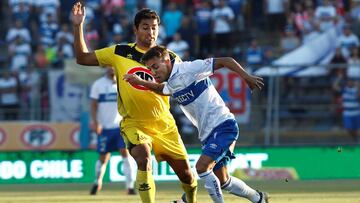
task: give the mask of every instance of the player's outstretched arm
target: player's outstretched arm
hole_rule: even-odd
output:
[[[225,67],[235,72],[246,81],[247,84],[250,88],[252,91],[254,88],[258,88],[260,91],[264,85],[263,78],[256,76],[251,75],[246,72],[241,65],[237,62],[231,57],[222,57],[220,58],[214,58],[214,71],[221,68]]]
[[[94,52],[89,52],[89,51],[86,44],[84,39],[83,28],[86,12],[85,7],[79,2],[78,2],[73,6],[71,19],[73,24],[74,38],[74,46],[76,59],[78,64],[85,65],[94,66],[99,65],[98,61]]]
[[[133,85],[141,85],[145,87],[158,94],[163,95],[167,95],[163,93],[163,91],[165,84],[163,83],[156,83],[154,82],[141,79],[140,77],[135,74],[125,74],[123,77],[123,79]]]

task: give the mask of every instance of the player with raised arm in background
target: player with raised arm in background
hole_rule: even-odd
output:
[[[179,178],[186,195],[187,202],[196,202],[197,181],[192,172],[185,147],[176,127],[175,121],[169,110],[170,106],[168,96],[162,96],[140,86],[132,85],[121,79],[124,74],[137,74],[144,79],[150,80],[154,79],[150,72],[140,61],[142,56],[147,50],[156,45],[158,34],[160,19],[156,12],[149,9],[143,9],[137,12],[134,21],[134,31],[136,38],[135,43],[124,45],[115,45],[90,52],[88,50],[84,38],[83,30],[85,15],[85,7],[79,2],[73,6],[72,15],[72,19],[74,31],[74,44],[77,63],[84,65],[95,66],[99,65],[104,66],[106,65],[114,67],[117,80],[118,92],[118,109],[120,114],[123,118],[121,125],[122,135],[124,138],[130,153],[136,161],[138,168],[136,180],[136,187],[143,203],[155,203],[155,182],[152,174],[151,151],[152,149],[157,161],[167,161]],[[172,59],[178,58],[175,54],[171,53]]]
[[[113,68],[108,67],[105,75],[95,81],[91,87],[90,93],[91,103],[91,114],[94,130],[98,136],[97,139],[97,150],[99,154],[99,159],[96,164],[95,169],[96,177],[95,182],[91,189],[90,194],[94,195],[102,189],[103,176],[104,176],[108,162],[112,152],[120,150],[119,151],[123,159],[123,172],[125,176],[126,182],[127,194],[131,195],[136,194],[134,188],[135,178],[134,176],[136,167],[132,160],[131,156],[130,156],[120,132],[119,124],[122,118],[117,111],[117,88],[115,74]]]
[[[179,62],[172,60],[166,48],[161,46],[157,46],[152,48],[144,54],[142,60],[152,72],[157,82],[145,80],[134,74],[128,74],[124,75],[124,80],[134,85],[140,85],[163,95],[170,95],[179,103],[182,110],[192,123],[197,127],[199,134],[199,138],[202,143],[202,153],[196,164],[196,169],[199,176],[205,183],[205,187],[213,201],[217,203],[224,203],[222,189],[232,194],[246,198],[254,203],[268,203],[268,193],[257,191],[248,186],[240,179],[230,176],[227,169],[227,165],[231,159],[235,158],[233,152],[239,132],[238,126],[234,116],[227,107],[208,77],[216,70],[225,67],[237,73],[247,84],[252,90],[256,88],[261,89],[263,86],[263,79],[259,77],[250,75],[231,57],[215,58],[210,58],[203,60],[197,60],[189,62]]]

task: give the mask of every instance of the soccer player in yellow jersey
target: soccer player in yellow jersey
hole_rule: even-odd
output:
[[[134,32],[136,36],[135,43],[124,45],[116,45],[97,50],[93,52],[89,51],[84,39],[83,28],[85,16],[85,8],[79,1],[73,6],[72,13],[72,20],[74,32],[74,44],[77,63],[84,65],[95,66],[111,66],[115,68],[115,73],[117,78],[118,92],[118,109],[123,118],[120,126],[128,148],[131,154],[137,163],[138,169],[136,181],[136,186],[143,203],[155,203],[155,183],[152,175],[151,154],[151,150],[153,150],[157,161],[167,161],[179,178],[186,195],[186,202],[196,202],[197,182],[191,170],[187,157],[187,153],[169,109],[169,98],[165,96],[161,96],[147,89],[142,86],[132,85],[121,79],[124,74],[137,74],[142,78],[148,80],[155,80],[149,70],[140,61],[141,57],[147,50],[156,45],[158,34],[160,19],[156,12],[149,9],[142,9],[136,15],[134,21]],[[172,52],[171,56],[174,60],[177,56]]]

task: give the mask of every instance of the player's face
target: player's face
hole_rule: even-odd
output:
[[[149,48],[155,46],[158,35],[159,25],[158,26],[158,21],[155,19],[142,19],[140,23],[138,27],[139,28],[135,28],[136,42],[140,47]]]
[[[169,77],[171,70],[171,64],[169,59],[166,59],[155,57],[151,59],[147,61],[146,61],[145,65],[150,69],[156,81],[156,82],[161,83],[167,80]]]

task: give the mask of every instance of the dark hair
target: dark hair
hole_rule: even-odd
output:
[[[140,24],[141,20],[146,19],[155,19],[159,22],[157,23],[160,24],[160,18],[156,12],[157,11],[152,10],[148,8],[144,8],[140,10],[136,13],[134,20],[134,24],[137,29]]]
[[[156,46],[155,46],[151,48],[143,55],[141,59],[142,63],[144,63],[149,60],[155,57],[161,58],[167,55],[169,55],[169,53],[165,47],[163,46],[158,46],[160,45]]]

